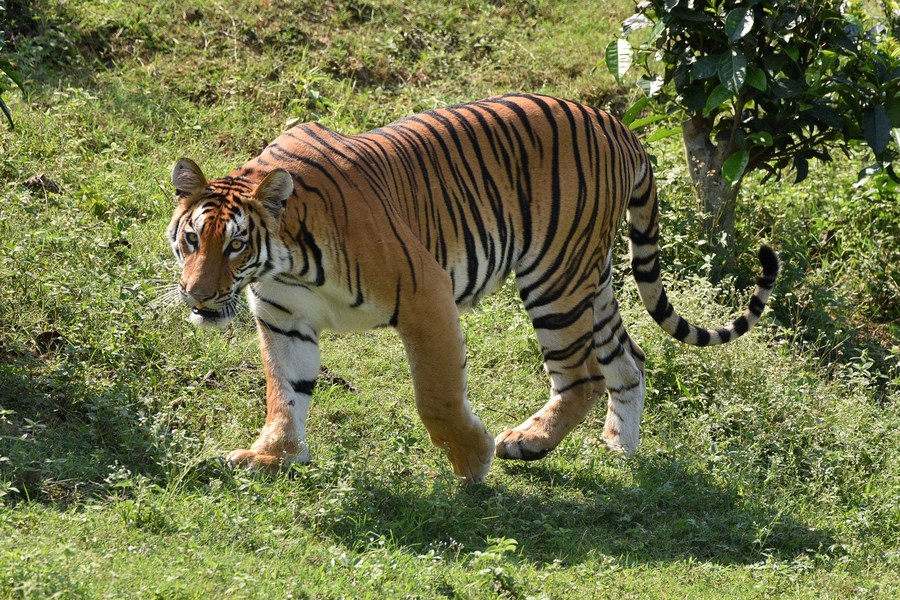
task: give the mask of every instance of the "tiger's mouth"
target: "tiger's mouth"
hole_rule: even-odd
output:
[[[235,301],[231,301],[226,303],[217,309],[212,309],[205,306],[191,306],[191,310],[189,320],[192,324],[203,327],[224,328],[229,324],[235,315]]]
[[[200,317],[204,319],[212,319],[219,318],[223,314],[219,311],[211,310],[203,308],[195,307],[191,307],[191,313]]]

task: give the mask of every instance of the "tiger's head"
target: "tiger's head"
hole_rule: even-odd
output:
[[[258,185],[242,177],[226,177],[208,182],[197,164],[183,157],[173,165],[172,180],[179,202],[167,230],[167,237],[182,269],[178,290],[180,296],[191,308],[190,321],[196,325],[225,327],[234,316],[241,290],[272,267],[272,238],[277,232],[281,217],[294,188],[290,174],[282,169],[273,170]]]

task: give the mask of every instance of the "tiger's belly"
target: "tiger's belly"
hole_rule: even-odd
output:
[[[339,332],[353,332],[366,331],[386,324],[386,316],[366,305],[353,306],[344,298],[331,297],[326,289],[293,284],[283,284],[276,281],[256,282],[248,292],[249,303],[254,316],[274,324],[292,322],[304,322],[318,331],[327,329]]]

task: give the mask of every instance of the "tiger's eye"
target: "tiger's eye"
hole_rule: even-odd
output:
[[[228,245],[228,250],[232,253],[237,253],[241,251],[245,246],[245,242],[241,240],[237,239],[232,239]]]
[[[185,240],[191,245],[194,246],[198,245],[199,241],[199,237],[196,233],[192,231],[187,231],[184,236]]]

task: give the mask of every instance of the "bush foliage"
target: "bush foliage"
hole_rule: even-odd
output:
[[[877,176],[877,184],[893,187],[898,180],[891,165],[900,147],[900,45],[886,26],[870,19],[855,5],[834,0],[774,1],[651,0],[638,5],[638,12],[623,22],[623,38],[608,44],[606,63],[619,81],[634,67],[642,73],[637,82],[645,94],[626,112],[626,119],[634,128],[658,122],[676,121],[650,138],[682,133],[691,174],[701,205],[709,215],[708,234],[714,240],[723,230],[729,242],[733,231],[735,199],[744,174],[759,169],[776,178],[791,168],[800,182],[808,176],[811,161],[830,161],[836,148],[848,153],[857,145],[866,144],[875,160],[859,176]],[[639,117],[648,109],[651,115]]]

